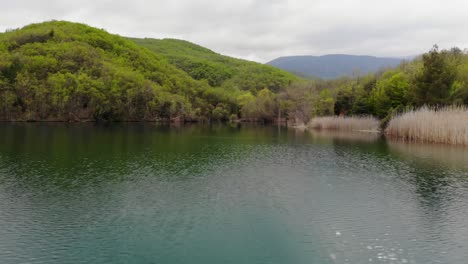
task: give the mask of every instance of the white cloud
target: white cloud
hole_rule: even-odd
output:
[[[202,45],[224,54],[265,62],[280,56],[309,54],[314,55],[333,53],[365,54],[383,56],[403,56],[417,54],[428,50],[434,43],[446,49],[456,45],[462,48],[468,47],[468,35],[466,31],[468,24],[468,2],[459,0],[432,1],[406,0],[381,1],[377,0],[349,1],[345,0],[216,0],[183,0],[161,1],[85,0],[81,1],[57,0],[40,1],[36,0],[16,0],[3,2],[0,11],[0,30],[19,27],[34,22],[55,19],[61,19],[75,21],[106,29],[110,32],[127,36],[160,38],[168,37],[185,39]]]

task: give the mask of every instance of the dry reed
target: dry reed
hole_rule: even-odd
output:
[[[378,119],[370,116],[360,117],[345,117],[332,116],[328,117],[319,117],[312,119],[309,123],[309,128],[318,129],[338,130],[343,131],[378,131],[380,123]]]
[[[468,107],[448,107],[437,109],[424,107],[420,109],[407,112],[394,117],[389,123],[385,131],[386,135],[390,137],[411,141],[416,141],[448,144],[457,145],[468,145]]]

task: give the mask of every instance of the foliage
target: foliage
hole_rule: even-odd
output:
[[[287,88],[279,94],[279,102],[280,114],[289,119],[293,119],[297,123],[307,123],[313,115],[314,109],[315,98],[319,88],[314,81],[309,82],[295,83]]]
[[[313,116],[324,116],[328,115],[353,116],[371,115],[380,118],[383,126],[394,116],[413,107],[419,107],[424,105],[439,107],[447,105],[468,105],[468,54],[457,48],[440,51],[436,45],[429,52],[410,62],[405,62],[396,68],[383,71],[365,76],[358,76],[354,78],[343,78],[325,81],[315,80],[311,82],[315,88],[310,97],[315,98],[308,108],[314,109]],[[333,111],[329,108],[330,102],[334,102]],[[294,102],[300,102],[302,99],[295,99]]]
[[[227,120],[232,116],[240,115],[241,107],[236,99],[245,93],[255,97],[265,87],[276,91],[284,88],[292,81],[299,78],[275,68],[219,55],[207,49],[187,42],[175,40],[131,40],[94,28],[82,24],[59,21],[52,21],[28,26],[0,34],[0,120],[50,120],[73,121],[87,120],[130,121],[146,120],[150,121],[165,120]],[[261,116],[266,117],[268,111],[263,108]],[[143,46],[150,46],[152,51],[133,42],[135,41]]]
[[[208,49],[186,41],[173,39],[130,39],[136,43],[166,57],[166,59],[188,74],[193,78],[197,80],[205,80],[213,87],[229,87],[238,89],[244,91],[249,91],[255,94],[266,87],[271,91],[276,92],[294,82],[299,80],[299,78],[289,73],[270,66],[257,63],[229,57],[218,54]]]
[[[241,114],[244,119],[255,121],[269,121],[273,120],[276,116],[278,112],[276,94],[265,88],[258,92],[258,96],[254,96],[250,93],[244,94],[238,97],[238,101],[241,106]]]
[[[425,104],[434,105],[445,105],[449,103],[450,99],[450,90],[456,79],[457,72],[456,71],[456,65],[453,60],[458,57],[459,49],[454,49],[450,51],[445,51],[439,52],[438,47],[436,46],[428,53],[423,55],[423,69],[415,81],[415,87],[412,99],[415,105],[420,106]]]
[[[436,46],[426,54],[410,62],[403,63],[396,68],[363,76],[345,77],[333,80],[305,80],[270,66],[220,55],[206,48],[182,40],[128,39],[81,24],[58,21],[53,21],[32,25],[0,34],[0,120],[50,120],[71,121],[98,120],[117,121],[152,121],[167,120],[208,121],[247,120],[269,122],[281,119],[293,120],[297,123],[307,123],[314,117],[331,115],[350,116],[371,115],[382,119],[384,124],[395,115],[411,107],[468,104],[468,54],[457,48],[439,51]]]
[[[385,118],[389,112],[390,112],[394,109],[400,109],[404,106],[408,104],[407,96],[410,84],[408,78],[404,72],[394,71],[388,71],[378,80],[374,88],[371,93],[370,98],[371,103],[373,106],[373,112],[377,117],[381,118]]]
[[[314,111],[315,115],[320,116],[334,115],[334,100],[331,95],[329,89],[325,89],[320,92],[320,93],[315,103],[315,107]]]

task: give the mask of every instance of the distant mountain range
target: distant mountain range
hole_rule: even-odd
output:
[[[290,72],[302,77],[309,78],[313,78],[332,79],[345,76],[351,76],[355,73],[365,74],[375,72],[383,68],[395,67],[401,63],[406,58],[390,58],[367,56],[346,55],[338,54],[333,55],[315,56],[291,56],[281,57],[267,63],[268,64],[273,66]]]

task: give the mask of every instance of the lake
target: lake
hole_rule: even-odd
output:
[[[386,141],[377,135],[324,132],[304,132],[272,126],[202,125],[167,127],[150,124],[116,124],[107,126],[90,124],[0,124],[0,263],[253,263],[277,264],[328,263],[468,263],[468,148]]]

